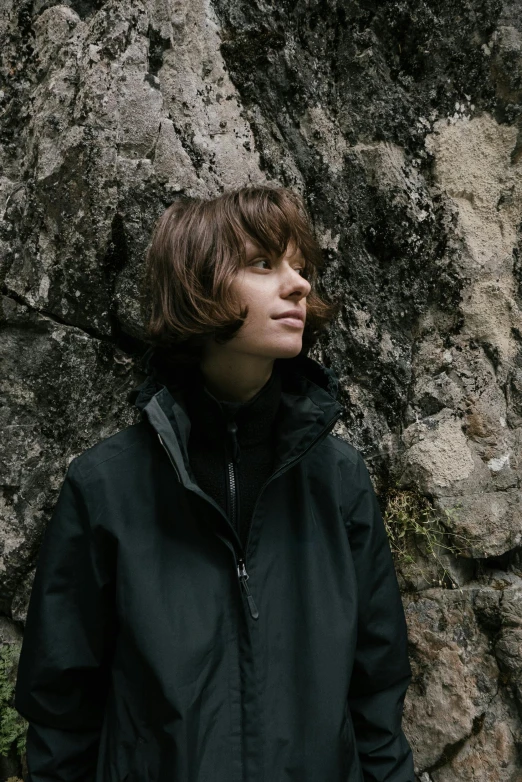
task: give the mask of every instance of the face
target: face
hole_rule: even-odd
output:
[[[248,306],[248,314],[245,322],[228,345],[231,350],[269,358],[289,358],[297,355],[302,349],[302,336],[306,318],[306,300],[311,288],[310,284],[303,276],[306,261],[294,242],[290,242],[284,255],[278,258],[268,254],[266,250],[246,239],[246,265],[238,271],[231,288],[241,304]],[[286,317],[280,317],[286,313],[291,313]]]

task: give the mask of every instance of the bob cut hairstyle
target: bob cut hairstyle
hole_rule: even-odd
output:
[[[248,307],[241,308],[230,292],[230,285],[237,271],[246,264],[245,238],[249,238],[270,254],[282,257],[291,239],[300,249],[305,260],[303,276],[311,283],[311,290],[307,298],[307,312],[301,353],[305,355],[315,343],[322,331],[339,312],[339,304],[326,302],[314,289],[318,273],[324,262],[321,248],[313,235],[310,218],[301,197],[287,188],[264,185],[250,185],[238,189],[226,191],[217,197],[210,199],[183,197],[171,204],[157,221],[146,254],[141,293],[141,308],[146,324],[146,335],[149,343],[169,358],[169,362],[199,363],[205,342],[211,337],[221,344],[233,338],[247,317]]]

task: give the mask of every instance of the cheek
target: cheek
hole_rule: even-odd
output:
[[[260,295],[253,294],[246,297],[245,303],[248,305],[248,313],[247,320],[245,324],[251,327],[259,328],[261,326],[261,322],[266,320],[267,316],[266,307],[262,298]]]
[[[232,284],[231,289],[234,295],[241,305],[248,307],[248,315],[242,331],[248,330],[250,336],[254,336],[253,332],[256,330],[261,331],[271,326],[270,317],[277,308],[277,293],[271,280],[266,275],[238,275]]]
[[[260,286],[244,281],[240,284],[234,286],[234,293],[239,299],[242,305],[248,306],[249,312],[247,318],[247,322],[258,321],[264,317],[265,320],[270,310],[269,303],[270,298],[265,290]]]

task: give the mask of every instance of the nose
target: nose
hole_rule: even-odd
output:
[[[310,292],[311,286],[307,279],[302,276],[299,271],[291,267],[289,267],[287,274],[285,278],[284,289],[285,290],[284,297],[295,296],[299,300],[307,296]]]

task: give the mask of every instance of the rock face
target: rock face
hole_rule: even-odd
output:
[[[363,451],[384,501],[389,486],[428,498],[444,532],[440,562],[419,558],[430,578],[412,579],[403,560],[397,562],[409,625],[414,680],[406,702],[405,724],[421,782],[520,782],[522,775],[522,270],[520,238],[522,215],[522,0],[423,3],[418,0],[385,3],[246,0],[69,0],[3,0],[0,16],[0,211],[1,357],[0,594],[1,644],[14,643],[22,628],[40,539],[69,460],[92,444],[137,419],[124,395],[141,378],[137,361],[145,346],[137,296],[143,255],[156,217],[181,194],[209,197],[229,187],[266,182],[288,185],[305,195],[327,262],[321,284],[326,293],[343,299],[343,310],[313,355],[333,366],[339,376],[346,414],[338,432]],[[0,764],[4,779],[22,772],[14,753]]]

